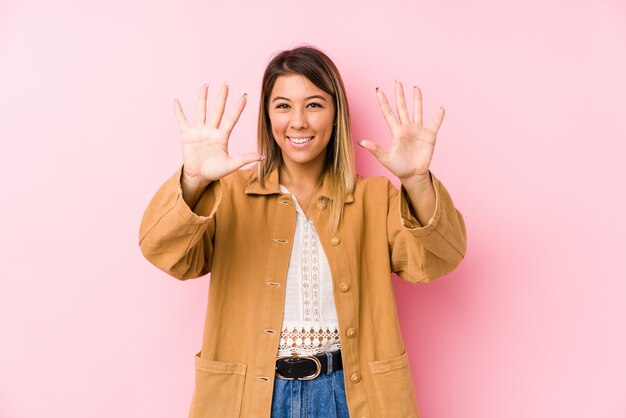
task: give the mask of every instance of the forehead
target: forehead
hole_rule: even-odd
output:
[[[284,97],[291,100],[302,99],[315,95],[320,95],[328,100],[332,97],[331,96],[313,84],[309,79],[302,75],[298,74],[280,75],[276,80],[271,93],[271,98],[278,96]]]

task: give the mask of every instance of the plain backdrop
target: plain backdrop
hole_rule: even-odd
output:
[[[623,0],[333,1],[151,1],[0,0],[0,258],[0,418],[69,417],[186,417],[193,388],[193,357],[200,347],[209,277],[179,283],[144,261],[138,247],[138,227],[144,209],[157,187],[178,168],[182,157],[172,103],[176,96],[193,119],[198,90],[204,82],[210,83],[209,100],[214,100],[218,85],[228,80],[233,96],[249,93],[248,105],[230,140],[232,153],[254,151],[261,75],[273,52],[306,43],[318,46],[333,58],[345,79],[356,139],[368,138],[388,145],[389,132],[375,101],[375,86],[391,95],[394,79],[423,88],[426,124],[431,122],[440,104],[448,111],[439,134],[432,170],[445,183],[468,226],[468,255],[456,272],[428,285],[410,285],[395,277],[399,312],[423,418],[626,417],[626,354],[625,192],[626,4]],[[363,149],[357,149],[358,170],[364,175],[391,175]]]

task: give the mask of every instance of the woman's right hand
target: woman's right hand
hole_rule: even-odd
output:
[[[232,158],[228,153],[228,143],[229,137],[245,106],[247,98],[245,94],[240,98],[231,114],[221,123],[228,95],[228,86],[226,83],[221,86],[215,108],[207,121],[207,102],[208,84],[201,88],[198,100],[197,120],[195,126],[189,125],[177,98],[174,103],[174,109],[181,133],[183,153],[183,171],[181,181],[184,190],[202,191],[211,182],[217,180],[237,170],[247,164],[261,159],[258,153],[247,153]]]

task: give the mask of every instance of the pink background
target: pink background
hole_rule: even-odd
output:
[[[370,4],[360,1],[222,2],[133,0],[116,2],[1,0],[0,5],[0,104],[1,252],[3,270],[0,283],[0,417],[186,417],[193,384],[193,354],[199,350],[209,279],[180,283],[157,270],[142,258],[137,243],[139,220],[151,195],[182,161],[172,102],[177,96],[191,117],[198,89],[205,81],[215,88],[228,79],[233,96],[249,92],[249,105],[232,137],[232,152],[253,151],[261,74],[272,52],[304,43],[316,44],[334,58],[344,77],[350,99],[355,137],[388,142],[388,131],[376,105],[374,87],[390,92],[395,78],[422,87],[428,124],[441,104],[447,109],[432,168],[451,192],[469,227],[468,256],[457,271],[430,285],[413,286],[396,279],[400,314],[423,418],[626,417],[626,274],[623,269],[626,204],[624,190],[625,168],[626,6],[622,0],[575,1],[382,1]],[[366,175],[388,174],[366,151],[358,149],[359,171]]]

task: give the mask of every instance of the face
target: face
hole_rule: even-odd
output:
[[[272,131],[275,139],[282,152],[283,159],[288,168],[296,164],[318,169],[323,166],[326,148],[330,140],[333,128],[335,108],[332,96],[319,89],[304,76],[297,74],[278,76],[271,93],[268,108]]]

